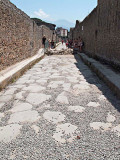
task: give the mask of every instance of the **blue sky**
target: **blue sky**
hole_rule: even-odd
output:
[[[31,17],[35,17],[39,18],[43,20],[49,21],[53,21],[53,22],[60,19],[64,19],[69,21],[75,23],[76,20],[78,20],[82,21],[88,14],[89,13],[95,8],[97,4],[97,0],[9,0],[13,3],[19,8],[29,15]]]

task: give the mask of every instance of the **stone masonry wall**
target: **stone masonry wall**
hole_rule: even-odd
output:
[[[88,53],[94,57],[97,57],[113,64],[120,66],[120,0],[98,0],[98,6],[85,18],[83,22],[77,22],[72,34],[70,35],[73,35],[72,39],[77,39],[75,38],[81,37],[83,40],[85,44],[84,50]]]
[[[37,26],[35,22],[28,16],[14,5],[8,0],[0,0],[0,71],[11,65],[21,61],[36,54],[36,53],[42,46],[42,37],[44,34],[47,38],[48,39],[52,39],[53,31],[52,31],[48,28],[45,26]]]
[[[97,33],[96,37],[97,41],[96,44],[96,52],[95,50],[96,55],[97,55],[104,58],[105,59],[116,64],[120,65],[120,0],[100,0],[98,1],[97,16],[98,14],[97,21]]]

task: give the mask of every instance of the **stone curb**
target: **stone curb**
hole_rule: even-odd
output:
[[[93,59],[88,57],[88,56],[82,53],[78,53],[79,55],[86,65],[87,65],[101,78],[109,87],[120,99],[120,74],[118,73],[116,73],[109,68],[108,66],[104,65]]]
[[[28,70],[32,66],[36,63],[43,58],[44,58],[44,50],[42,49],[40,49],[36,55],[20,62],[0,72],[0,92],[3,89],[9,84],[13,82],[14,82],[14,80],[18,79],[20,76],[24,74],[24,72]]]

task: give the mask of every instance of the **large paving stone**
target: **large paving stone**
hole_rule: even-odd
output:
[[[47,86],[50,88],[56,88],[60,85],[64,84],[64,81],[51,81],[49,85]]]
[[[70,91],[71,85],[71,83],[64,83],[63,86],[63,90],[66,91]]]
[[[107,122],[111,123],[115,121],[116,120],[115,116],[114,116],[109,112],[107,116],[107,120],[106,118]]]
[[[37,111],[33,110],[27,110],[29,111],[18,112],[11,114],[10,118],[8,122],[9,124],[14,123],[28,123],[26,122],[32,123],[37,121],[41,118],[40,117]]]
[[[92,107],[99,107],[101,105],[97,102],[89,102],[87,106]]]
[[[15,88],[11,88],[7,90],[4,94],[5,95],[13,95],[14,93],[17,89]]]
[[[118,136],[120,137],[120,123],[119,125],[113,128],[112,131],[113,133],[114,131],[117,135]]]
[[[6,143],[10,142],[14,139],[20,134],[20,130],[22,127],[22,125],[16,124],[12,124],[2,127],[0,127],[0,142],[5,142]]]
[[[64,116],[61,112],[50,111],[46,111],[43,115],[44,118],[48,121],[52,123],[55,123],[56,124],[60,122],[63,122],[65,118],[65,114]]]
[[[0,96],[0,102],[6,102],[10,101],[13,97],[13,95],[6,95],[4,96]]]
[[[44,88],[46,87],[43,87],[39,85],[31,85],[27,87],[22,88],[24,89],[23,90],[31,92],[39,92],[46,89]]]
[[[58,142],[62,144],[62,143],[71,142],[75,139],[75,138],[74,134],[77,129],[77,126],[75,126],[69,123],[67,123],[63,124],[57,125],[56,131],[53,136],[53,138],[54,138],[56,142]],[[69,138],[65,138],[68,136],[69,136]]]
[[[81,84],[77,84],[73,86],[73,90],[74,89],[86,90],[90,88],[88,85]]]
[[[19,92],[15,95],[16,99],[20,99],[20,100],[24,98],[23,93],[24,95],[26,91],[23,91]]]
[[[77,78],[72,77],[68,77],[69,82],[76,83],[80,82],[76,79]]]
[[[45,85],[47,82],[47,80],[41,79],[35,81],[41,85]]]
[[[0,113],[0,122],[1,120],[4,116],[4,113]]]
[[[68,111],[81,112],[81,113],[85,111],[85,108],[81,106],[69,106],[68,109]]]
[[[111,123],[97,122],[92,122],[94,123],[90,123],[90,127],[91,127],[95,130],[97,130],[106,131],[111,129],[112,125]]]
[[[61,95],[60,93],[56,99],[57,102],[64,104],[69,104],[68,98],[67,97],[64,91],[63,93],[62,91]]]
[[[44,102],[45,101],[49,100],[51,97],[51,95],[48,95],[40,93],[30,93],[26,99],[26,101],[27,101],[32,104],[34,105],[38,105]]]
[[[28,103],[23,103],[17,102],[19,103],[15,105],[10,111],[14,113],[15,112],[20,112],[30,110],[32,109],[32,105]]]
[[[1,103],[0,101],[0,110],[4,105],[6,103]]]

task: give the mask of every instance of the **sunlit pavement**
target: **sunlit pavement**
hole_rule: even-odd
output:
[[[62,45],[62,43],[56,47],[56,51],[57,49],[58,51],[62,49],[67,49],[66,44],[64,42]]]
[[[85,65],[83,63],[78,56],[69,55],[63,56],[52,56],[46,57],[34,66],[15,82],[7,87],[5,90],[0,93],[0,160],[21,160],[25,159],[30,160],[105,160],[120,160],[120,113],[117,109],[120,105],[120,101],[116,98],[104,83]],[[56,48],[58,49],[65,48],[65,44]]]

